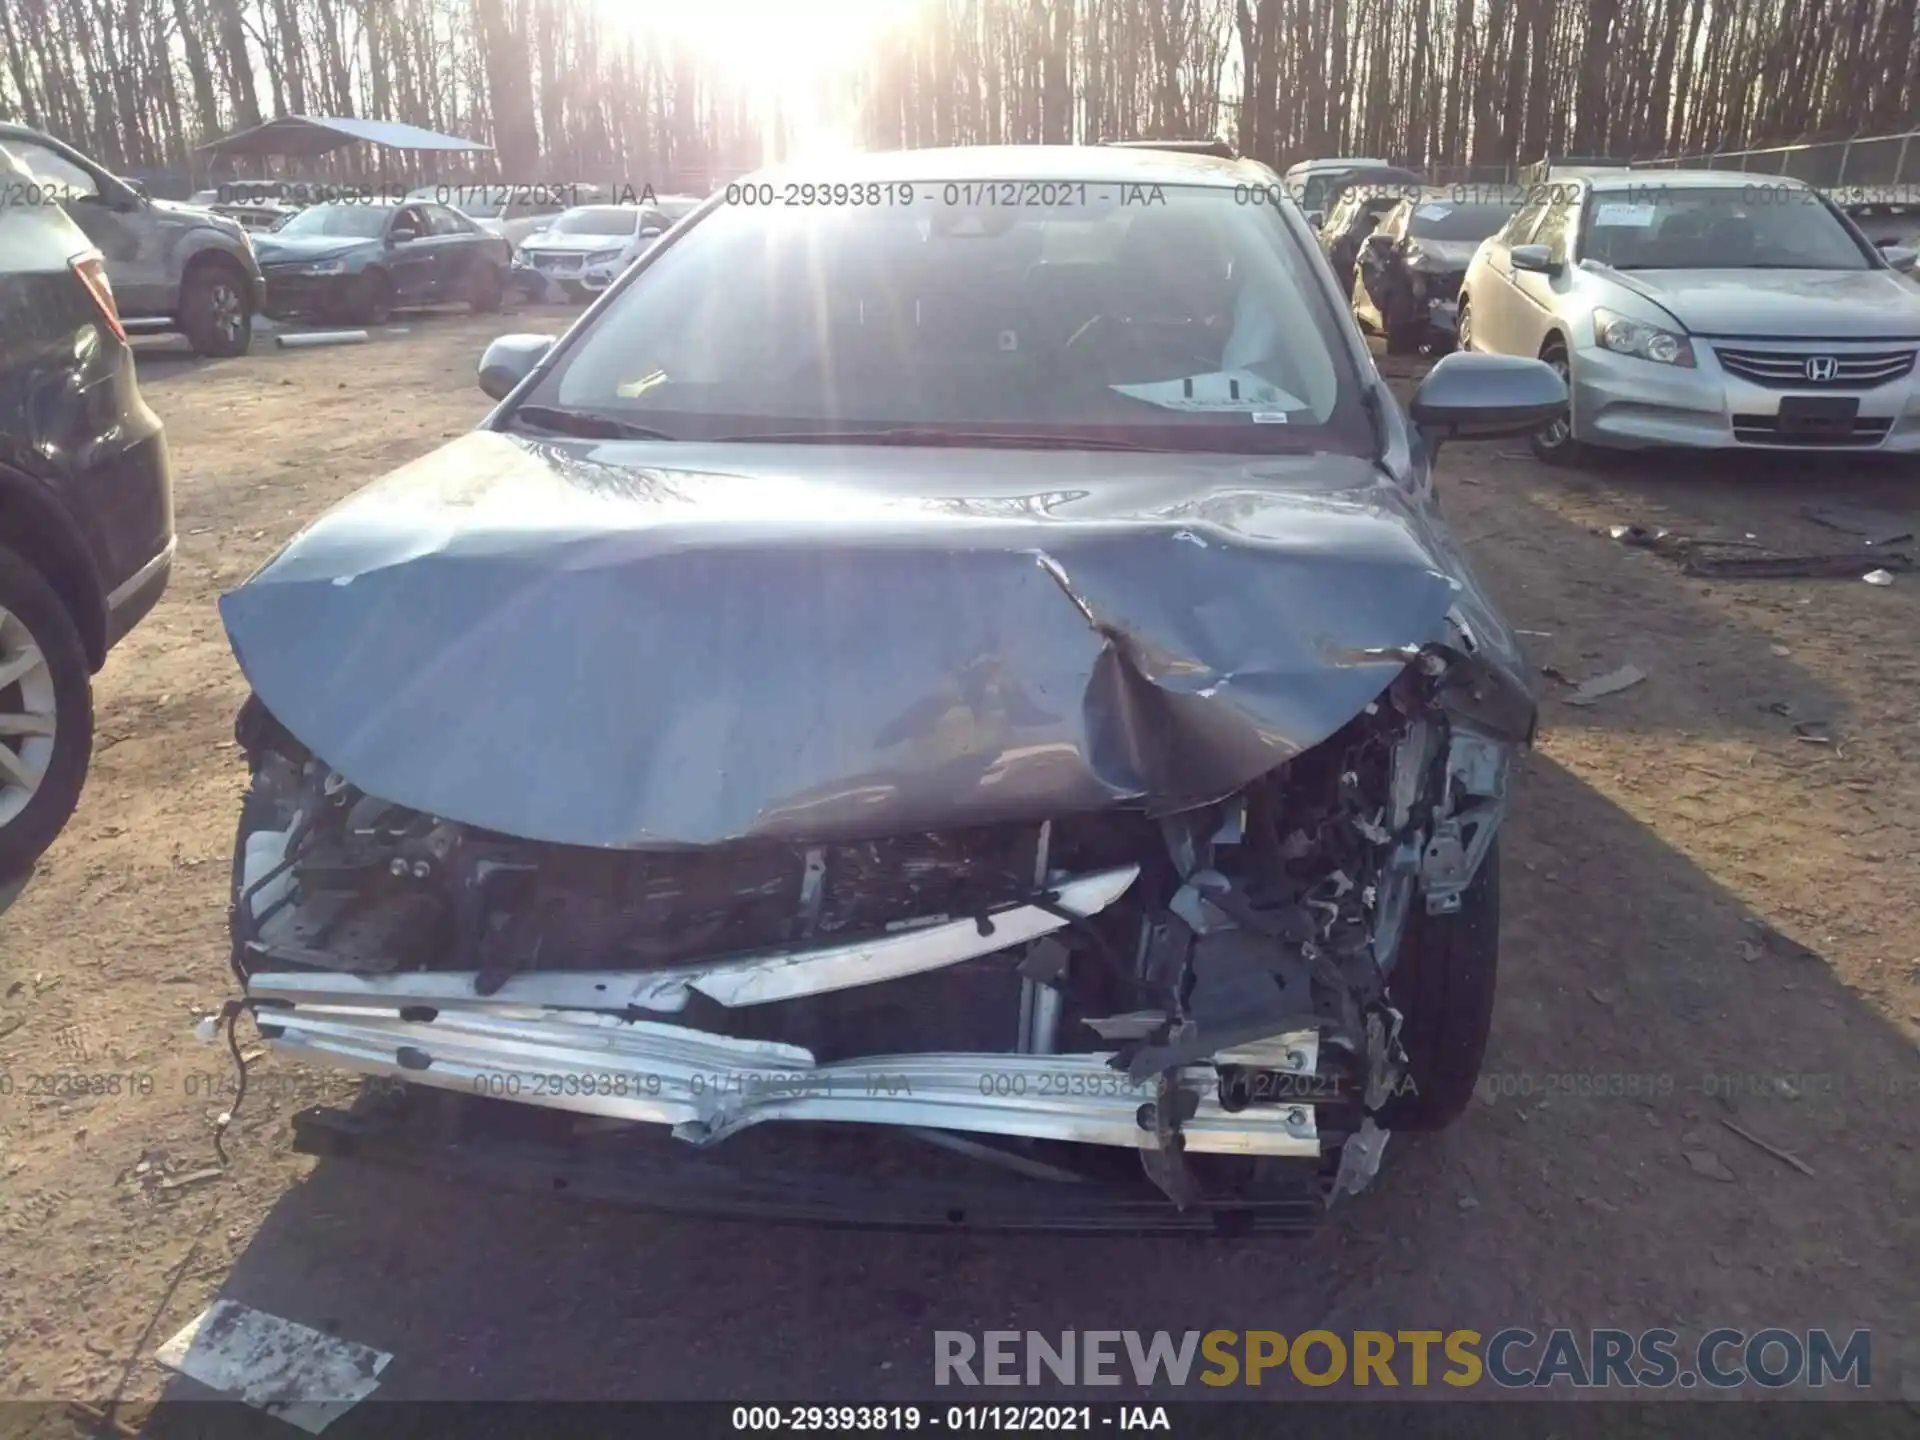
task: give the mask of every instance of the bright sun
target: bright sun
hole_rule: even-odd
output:
[[[908,23],[918,0],[602,0],[604,11],[635,32],[687,46],[708,73],[740,85],[756,98],[769,125],[776,114],[789,138],[789,157],[854,147],[859,130],[849,78],[867,61],[871,44],[887,30]]]

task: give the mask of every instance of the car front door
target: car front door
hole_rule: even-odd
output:
[[[466,294],[469,269],[477,263],[484,263],[485,235],[473,222],[448,207],[428,203],[422,207],[426,211],[431,229],[427,242],[432,248],[435,261],[435,296],[442,300],[456,299]]]
[[[1556,270],[1552,274],[1514,269],[1511,280],[1516,298],[1511,317],[1512,330],[1508,353],[1537,356],[1548,334],[1558,322],[1559,303],[1570,285],[1568,271],[1571,243],[1578,215],[1577,196],[1570,192],[1552,200],[1530,238],[1529,244],[1546,247]]]
[[[1510,251],[1518,245],[1527,243],[1548,207],[1544,196],[1523,206],[1487,244],[1478,283],[1469,289],[1473,348],[1494,353],[1518,353],[1511,347],[1520,331],[1518,312],[1524,303],[1515,287]]]
[[[8,149],[28,168],[37,183],[62,196],[61,205],[103,256],[120,313],[131,318],[167,314],[176,302],[166,267],[166,239],[161,222],[164,218],[131,190],[75,152],[38,141],[21,139],[8,141]],[[174,221],[182,229],[188,222]]]
[[[432,231],[423,206],[409,203],[396,210],[388,225],[385,263],[390,273],[396,304],[411,305],[429,304],[435,299],[438,259],[432,247]]]

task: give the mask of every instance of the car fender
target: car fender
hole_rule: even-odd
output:
[[[248,244],[242,239],[236,239],[224,228],[205,223],[196,223],[191,217],[176,213],[170,218],[187,221],[182,227],[170,227],[164,259],[169,276],[176,289],[183,283],[188,270],[196,261],[215,256],[223,257],[234,265],[247,280],[259,275],[258,265]]]
[[[44,484],[0,462],[0,544],[15,550],[46,577],[66,606],[81,637],[91,667],[96,670],[104,663],[106,648],[106,615],[105,590],[92,543],[65,504]]]
[[[1587,260],[1575,267],[1572,297],[1577,305],[1568,308],[1568,317],[1581,348],[1591,348],[1595,343],[1592,313],[1597,308],[1606,308],[1623,317],[1670,330],[1683,335],[1688,333],[1686,325],[1662,304],[1646,293],[1632,276],[1595,261]]]

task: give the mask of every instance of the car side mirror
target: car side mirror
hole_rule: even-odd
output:
[[[646,228],[639,231],[638,238],[644,241],[651,241],[657,239],[666,232],[658,228]]]
[[[1305,220],[1310,229],[1317,230],[1323,227],[1326,218],[1325,211],[1316,209],[1305,212]]]
[[[1920,259],[1920,250],[1890,242],[1885,242],[1878,247],[1883,257],[1891,267],[1903,272],[1912,273]]]
[[[136,179],[122,178],[122,184],[137,198],[143,200],[150,199],[150,194],[145,183]]]
[[[397,227],[390,233],[390,240],[392,244],[397,245],[408,243],[419,238],[419,232],[413,229],[404,227]]]
[[[1434,366],[1412,396],[1408,414],[1435,453],[1443,440],[1458,438],[1490,438],[1529,434],[1564,416],[1570,403],[1567,388],[1558,374],[1540,359],[1460,351],[1447,355]]]
[[[1558,274],[1561,267],[1554,259],[1548,246],[1537,244],[1525,244],[1513,248],[1510,253],[1512,265],[1515,270],[1544,274],[1550,276]]]
[[[490,399],[503,400],[535,369],[555,344],[555,336],[535,334],[511,334],[497,338],[488,345],[479,364],[477,376],[479,386]]]

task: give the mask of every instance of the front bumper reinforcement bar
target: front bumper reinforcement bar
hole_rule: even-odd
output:
[[[696,1145],[710,1144],[751,1125],[773,1120],[908,1126],[1155,1150],[1154,1082],[1134,1082],[1103,1053],[1031,1054],[1005,1053],[908,1054],[819,1064],[805,1047],[777,1042],[726,1037],[665,1023],[580,1011],[498,1014],[475,1008],[440,1011],[395,994],[380,1002],[262,1004],[256,1013],[273,1047],[299,1060],[422,1085],[574,1112],[673,1127],[674,1136]],[[1318,1158],[1320,1146],[1313,1105],[1305,1102],[1222,1107],[1214,1065],[1204,1062],[1179,1070],[1175,1083],[1190,1097],[1192,1114],[1178,1125],[1187,1152]],[[1311,1075],[1319,1051],[1315,1032],[1280,1037],[1302,1075]],[[254,976],[249,988],[256,1001],[271,1001],[278,989],[296,989],[305,976]]]

